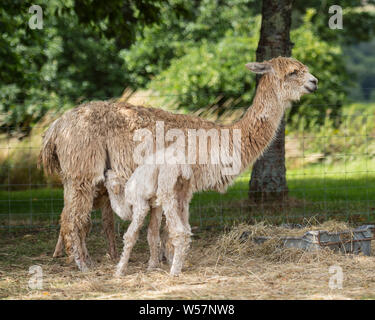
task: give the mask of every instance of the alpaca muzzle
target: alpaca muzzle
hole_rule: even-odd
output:
[[[309,79],[308,83],[304,86],[307,91],[311,93],[316,91],[318,88],[318,79],[313,76],[311,77],[313,78]]]

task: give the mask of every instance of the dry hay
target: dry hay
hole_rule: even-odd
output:
[[[140,239],[133,251],[126,275],[120,279],[114,278],[115,263],[109,260],[105,255],[105,242],[103,236],[95,232],[89,237],[88,246],[91,251],[95,265],[89,272],[83,273],[78,271],[74,265],[67,265],[64,257],[56,260],[51,259],[57,235],[45,234],[45,249],[31,253],[26,244],[39,240],[43,234],[30,234],[26,241],[21,237],[17,239],[10,238],[0,246],[0,299],[161,299],[310,299],[375,298],[375,276],[373,269],[375,261],[374,257],[336,254],[328,250],[316,252],[307,252],[279,247],[276,238],[262,245],[256,245],[249,239],[239,240],[244,231],[253,232],[253,236],[276,234],[278,230],[280,235],[285,234],[280,227],[258,223],[254,225],[240,224],[223,233],[194,230],[195,235],[182,274],[178,277],[171,277],[168,272],[169,267],[166,263],[156,270],[147,272],[147,263],[149,255],[145,231],[141,234]],[[29,265],[42,265],[43,271],[44,286],[42,290],[31,290],[26,287],[30,278]],[[328,285],[331,275],[329,271],[330,266],[341,266],[344,273],[343,290],[332,290]],[[339,225],[333,221],[323,225],[330,231],[338,230]],[[315,225],[319,230],[322,225]]]
[[[306,232],[316,230],[324,230],[330,232],[338,232],[350,230],[349,224],[343,222],[330,220],[320,224],[315,218],[311,218],[303,222],[304,227],[298,228],[289,228],[285,226],[278,226],[269,224],[265,221],[251,225],[247,224],[240,224],[235,226],[229,231],[220,236],[214,248],[215,253],[219,257],[231,256],[231,258],[235,257],[239,258],[245,256],[256,258],[262,258],[274,262],[299,262],[303,261],[308,262],[324,260],[334,259],[336,255],[330,248],[323,248],[318,251],[312,251],[308,252],[304,250],[296,248],[286,248],[282,245],[284,237],[302,237]],[[258,237],[265,237],[270,238],[263,243],[255,243],[253,240]]]

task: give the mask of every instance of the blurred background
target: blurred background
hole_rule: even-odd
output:
[[[375,1],[341,0],[343,29],[331,29],[328,23],[333,14],[328,10],[336,1],[283,1],[286,5],[272,12],[278,16],[267,15],[265,4],[278,6],[279,1],[233,0],[170,0],[166,1],[132,0],[70,0],[66,1],[48,0],[28,1],[2,0],[0,9],[0,228],[11,231],[20,228],[56,227],[63,204],[63,191],[58,177],[47,178],[36,166],[42,135],[51,122],[68,109],[86,101],[114,99],[170,110],[174,112],[194,114],[215,121],[226,123],[238,120],[251,103],[256,87],[256,78],[244,66],[247,62],[269,58],[259,49],[262,22],[279,23],[287,39],[285,52],[304,63],[319,80],[319,91],[296,102],[286,115],[281,142],[286,150],[274,156],[282,160],[276,177],[259,176],[251,170],[240,176],[225,195],[209,192],[196,194],[191,205],[191,224],[200,227],[221,226],[240,220],[252,222],[266,219],[275,222],[298,222],[312,216],[319,220],[334,218],[358,223],[375,221]],[[29,9],[34,3],[43,9],[43,29],[31,29]],[[262,181],[261,186],[252,185],[251,181]],[[263,161],[272,160],[272,154],[267,154]],[[94,213],[95,220],[101,215]]]

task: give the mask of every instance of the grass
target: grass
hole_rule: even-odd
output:
[[[363,159],[358,159],[349,163],[344,162],[331,164],[323,163],[313,164],[300,168],[287,170],[287,177],[290,201],[280,206],[269,205],[255,206],[247,201],[248,191],[249,173],[245,174],[238,178],[233,186],[228,191],[224,196],[214,192],[207,192],[196,194],[191,205],[191,216],[199,216],[202,221],[238,219],[244,217],[250,220],[265,218],[280,222],[292,222],[308,216],[317,215],[325,219],[333,218],[351,220],[358,222],[375,221],[375,162]]]
[[[375,221],[375,161],[363,159],[358,159],[349,163],[340,162],[333,164],[322,163],[312,164],[298,169],[289,169],[287,173],[290,202],[277,206],[255,206],[247,200],[248,190],[249,172],[240,176],[224,195],[214,192],[203,192],[195,194],[191,206],[191,224],[197,226],[223,225],[230,222],[243,220],[252,221],[265,218],[278,222],[294,222],[309,216],[317,215],[324,219],[332,218],[349,220],[358,222]],[[4,228],[17,225],[56,225],[63,206],[63,189],[51,189],[41,188],[17,191],[5,189],[0,190],[0,225]],[[101,215],[97,212],[93,216],[95,221]]]

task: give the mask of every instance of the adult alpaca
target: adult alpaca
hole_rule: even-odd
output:
[[[230,126],[224,126],[189,115],[173,114],[164,110],[134,106],[125,103],[105,102],[93,102],[82,105],[67,112],[52,124],[45,134],[39,162],[43,164],[46,173],[59,172],[63,178],[64,190],[64,208],[62,214],[60,232],[68,254],[73,257],[81,271],[87,268],[88,254],[85,243],[90,224],[90,215],[96,194],[100,190],[104,177],[105,170],[110,169],[127,181],[138,165],[134,160],[133,155],[138,143],[132,138],[138,129],[148,128],[156,138],[156,122],[162,121],[166,130],[178,128],[186,131],[190,129],[216,130],[229,129],[231,136],[235,128],[241,131],[241,172],[259,157],[274,137],[285,110],[294,101],[299,100],[302,95],[310,93],[317,89],[317,80],[301,62],[291,58],[279,57],[262,63],[255,62],[247,64],[246,67],[257,74],[262,74],[252,105],[240,120]],[[194,178],[197,190],[216,190],[223,191],[234,179],[236,175],[223,175],[220,166],[212,166],[214,172],[206,169],[206,165],[193,165]],[[152,213],[150,225],[154,225],[152,218]]]

